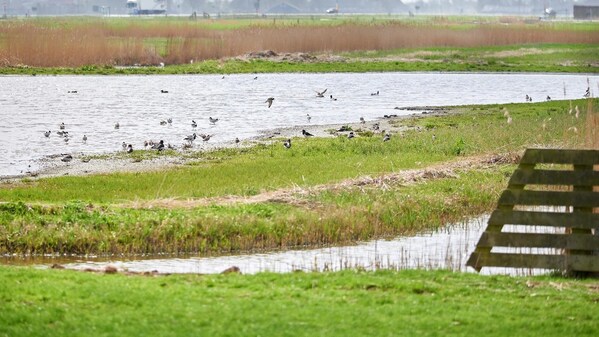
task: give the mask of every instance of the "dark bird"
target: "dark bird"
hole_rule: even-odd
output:
[[[360,122],[361,124],[365,124],[366,122],[364,118],[365,117],[360,117]]]
[[[61,159],[61,161],[65,162],[69,162],[72,161],[73,158],[72,155],[68,154],[64,156]]]
[[[270,108],[275,98],[273,97],[268,98],[265,102],[266,103],[268,103],[268,108]]]
[[[330,94],[330,99],[334,101],[337,101],[337,98],[335,98],[331,95]]]
[[[310,133],[305,130],[302,130],[302,135],[306,137],[311,137],[314,135]]]
[[[378,96],[379,94],[379,92],[378,89],[376,93],[371,93],[371,96]]]
[[[372,126],[372,130],[374,131],[378,131],[380,127],[380,125],[377,121],[377,123],[374,123]]]
[[[118,122],[114,125],[114,129],[119,129],[120,128],[120,124]]]
[[[287,139],[283,144],[283,146],[287,149],[289,149],[291,146],[291,139]]]
[[[75,90],[72,90],[68,91],[68,93],[76,94],[78,92]]]
[[[347,125],[344,125],[342,126],[336,131],[341,132],[351,131],[351,127]]]
[[[547,101],[550,101],[551,99],[552,98],[548,95],[546,98]]]
[[[127,147],[126,152],[128,153],[132,153],[133,151],[133,149],[132,144],[128,144]]]
[[[527,102],[528,102],[530,98],[531,97],[527,94],[526,93],[525,100]]]
[[[172,124],[172,118],[168,118],[167,121],[168,124]]]
[[[391,139],[391,135],[388,133],[386,134],[385,135],[383,139],[383,142],[389,141]]]
[[[217,124],[215,123],[219,121],[219,119],[217,118],[209,117],[209,120],[211,124]]]
[[[165,147],[164,142],[163,140],[160,140],[160,142],[156,144],[155,143],[152,147],[152,149],[156,149],[156,150],[160,151],[164,150]]]
[[[65,129],[65,125],[63,121],[59,126],[60,131],[61,130],[64,130]]]
[[[82,139],[84,143],[86,142],[88,138],[87,137],[85,134]]]
[[[204,135],[205,134],[200,134],[200,136],[203,140],[205,142],[209,141],[211,139],[212,135],[208,134]]]
[[[321,98],[325,96],[324,95],[328,89],[325,89],[325,90],[321,92],[317,91],[314,92],[316,92],[316,96]]]
[[[240,139],[237,137],[236,136],[235,142],[236,144],[240,143]]]
[[[51,133],[51,131],[47,131],[43,133],[45,134],[44,135],[45,137],[49,137]]]
[[[168,93],[168,90],[161,90],[161,93]]]
[[[348,135],[347,136],[348,139],[351,139],[355,137],[355,135],[353,131],[350,131]]]
[[[588,98],[590,97],[590,87],[587,87],[585,94],[584,93],[583,97]]]
[[[196,128],[197,126],[197,124],[193,119],[191,123],[192,128]]]
[[[165,125],[168,123],[164,120],[162,120],[161,122],[160,120],[160,125]]]
[[[257,80],[259,78],[256,76],[252,79]]]

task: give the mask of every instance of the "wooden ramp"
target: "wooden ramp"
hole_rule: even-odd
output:
[[[568,273],[591,272],[599,272],[599,190],[599,172],[593,169],[594,165],[599,165],[599,150],[590,150],[527,149],[507,188],[500,197],[497,208],[490,217],[488,224],[467,264],[479,271],[483,267],[534,268],[559,270]]]

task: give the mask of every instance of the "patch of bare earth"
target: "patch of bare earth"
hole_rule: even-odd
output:
[[[266,50],[262,51],[258,51],[235,57],[234,59],[242,61],[259,60],[266,60],[274,62],[293,62],[298,63],[333,62],[345,62],[346,58],[340,56],[328,54],[313,54],[301,52],[287,53],[280,53],[270,50]]]
[[[326,184],[303,188],[299,186],[260,193],[252,196],[228,196],[185,200],[171,199],[161,199],[145,201],[137,201],[120,205],[121,207],[132,208],[191,208],[212,205],[227,205],[272,202],[285,203],[300,206],[309,206],[306,197],[327,191],[349,190],[354,188],[365,189],[373,188],[386,189],[399,185],[407,185],[435,179],[450,178],[458,178],[458,171],[487,168],[498,165],[515,163],[519,162],[521,156],[517,153],[501,154],[483,155],[461,158],[455,161],[436,164],[427,168],[407,170],[381,175],[376,177],[366,176],[346,180],[332,184]]]

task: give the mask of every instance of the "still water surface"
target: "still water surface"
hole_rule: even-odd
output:
[[[0,157],[0,177],[38,169],[38,160],[50,155],[65,153],[103,153],[121,150],[121,142],[132,143],[135,149],[141,149],[145,140],[163,140],[174,145],[182,145],[184,137],[194,132],[213,134],[210,144],[225,144],[237,138],[246,139],[259,135],[261,131],[275,128],[308,125],[306,114],[311,114],[311,124],[328,124],[357,122],[361,116],[370,121],[391,114],[410,114],[416,112],[393,109],[398,107],[523,102],[526,93],[536,101],[543,101],[548,95],[555,99],[581,98],[590,82],[593,89],[599,79],[597,75],[542,74],[410,73],[386,73],[342,74],[323,73],[319,74],[258,74],[246,74],[221,76],[216,75],[87,76],[0,76],[0,141],[3,145],[3,153]],[[68,143],[57,134],[59,123],[65,123],[70,139]],[[325,98],[317,98],[314,91],[328,89]],[[264,101],[270,97],[276,98],[270,109]],[[208,117],[220,118],[216,124],[209,124]],[[172,118],[173,123],[162,126],[159,122]],[[195,130],[191,126],[192,119],[199,125]],[[53,131],[48,139],[43,133]],[[113,127],[117,122],[121,125],[118,130]],[[87,143],[82,141],[83,134],[87,136]]]

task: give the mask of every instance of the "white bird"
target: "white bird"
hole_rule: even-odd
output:
[[[61,130],[64,130],[65,129],[65,125],[63,121],[59,126],[60,131]]]
[[[122,144],[121,145],[124,150],[128,149],[127,148],[127,143],[126,142],[122,142]]]
[[[576,104],[575,108],[576,114],[575,112],[575,117],[578,118],[579,118],[580,112],[578,107]]]
[[[132,153],[133,151],[133,149],[132,144],[128,144],[127,147],[126,152],[128,153]]]
[[[509,116],[507,118],[507,124],[511,124],[512,122],[512,118],[513,117]]]
[[[350,131],[348,135],[347,136],[348,139],[351,139],[355,137],[355,135],[353,131]]]
[[[289,149],[291,146],[291,139],[287,139],[283,144],[283,146],[287,149]]]

